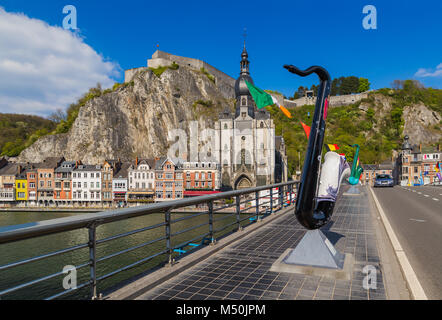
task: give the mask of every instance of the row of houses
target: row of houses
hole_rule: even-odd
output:
[[[11,163],[4,159],[0,159],[0,205],[39,206],[103,206],[108,207],[125,205],[129,203],[145,203],[166,201],[219,192],[221,181],[221,173],[219,164],[215,162],[187,162],[177,158],[136,159],[133,161],[107,160],[100,164],[84,164],[80,161],[66,161],[64,157],[57,158],[51,157],[46,159],[41,163]]]
[[[392,176],[394,170],[394,166],[392,162],[390,161],[386,161],[380,164],[362,164],[363,172],[360,177],[360,181],[362,185],[366,185],[373,186],[376,176],[382,174],[388,174]]]
[[[362,164],[364,170],[359,181],[363,184],[372,186],[377,175],[382,174],[388,174],[392,176],[396,184],[400,184],[406,186],[436,184],[442,184],[442,154],[440,144],[434,147],[430,146],[425,146],[409,143],[409,137],[405,136],[401,149],[391,161],[386,161],[380,164]]]
[[[398,180],[401,185],[414,185],[441,184],[442,172],[442,153],[439,144],[435,147],[428,146],[424,148],[422,145],[410,144],[408,136],[406,136],[403,143],[400,154],[397,160],[398,168]]]

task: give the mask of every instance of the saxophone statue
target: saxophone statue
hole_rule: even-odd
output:
[[[350,176],[348,179],[348,182],[352,185],[357,185],[359,182],[360,177],[363,171],[363,169],[359,164],[358,158],[359,156],[359,152],[360,146],[357,144],[353,144],[355,145],[351,145],[351,147],[356,147],[356,151],[354,156],[353,163]]]
[[[283,65],[290,72],[298,75],[304,77],[314,73],[319,77],[320,81],[313,119],[300,183],[296,203],[295,214],[299,222],[308,229],[313,230],[321,227],[328,223],[332,215],[339,191],[340,186],[343,179],[349,176],[350,172],[350,168],[344,157],[332,151],[326,153],[324,157],[324,162],[321,168],[322,153],[330,91],[331,81],[329,73],[323,68],[319,66],[313,66],[305,70],[301,70],[292,65]]]

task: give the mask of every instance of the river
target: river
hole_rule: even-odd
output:
[[[81,244],[88,243],[88,232],[86,228],[72,231],[0,245],[0,266],[36,256]],[[68,265],[78,266],[87,262],[89,257],[88,247],[0,272],[0,291],[61,271]],[[155,243],[115,257],[97,263],[97,277],[101,276],[159,252],[166,248],[165,239]],[[164,236],[165,228],[163,226],[152,230],[142,232],[126,237],[103,243],[97,246],[97,259],[105,256]],[[149,215],[101,225],[97,227],[97,239],[100,239],[164,222],[164,214],[152,214]],[[68,274],[62,274],[54,278],[8,294],[1,297],[2,300],[15,299],[44,299],[63,291],[63,280]],[[0,212],[0,227],[78,215],[83,213],[49,212]],[[98,283],[97,292],[99,293],[133,276],[152,269],[167,260],[167,255],[161,255],[135,268],[117,274]],[[201,224],[208,221],[208,215],[203,215],[172,224],[172,233]],[[172,238],[172,245],[177,245],[208,232],[208,224]],[[88,299],[90,290],[88,286],[63,296],[63,299]],[[236,220],[235,215],[216,214],[214,219],[227,218],[213,224],[215,230]],[[77,286],[89,280],[89,266],[77,270]],[[235,225],[215,235],[219,237],[237,227]],[[172,214],[172,220],[185,216],[190,214]]]

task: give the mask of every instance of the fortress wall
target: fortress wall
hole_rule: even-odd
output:
[[[336,96],[330,96],[330,106],[333,107],[352,104],[357,102],[365,98],[368,98],[368,92],[362,92],[364,93],[346,95]],[[316,102],[316,97],[312,97],[308,98],[307,97],[303,97],[298,99],[292,100],[284,100],[284,106],[293,107],[305,105],[314,105]]]
[[[148,61],[148,67],[156,68],[160,66],[164,66],[172,64],[174,62],[180,65],[186,66],[190,67],[199,71],[202,67],[211,74],[216,77],[216,81],[220,81],[225,83],[233,87],[235,83],[235,79],[231,77],[223,72],[215,68],[209,64],[201,60],[173,55],[163,51],[157,50]]]
[[[141,67],[139,68],[135,68],[127,70],[125,70],[125,78],[124,82],[126,83],[131,81],[132,80],[134,75],[139,71],[147,69],[147,67]]]

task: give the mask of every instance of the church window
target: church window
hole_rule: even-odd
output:
[[[224,124],[224,129],[228,129],[228,128],[227,124]]]
[[[246,97],[242,97],[241,104],[242,106],[246,106],[247,104],[247,98]]]
[[[241,164],[244,165],[245,163],[245,149],[241,149]]]
[[[242,117],[245,118],[246,116],[246,112],[242,112]]]
[[[260,128],[264,128],[264,124],[261,120],[260,127]]]

